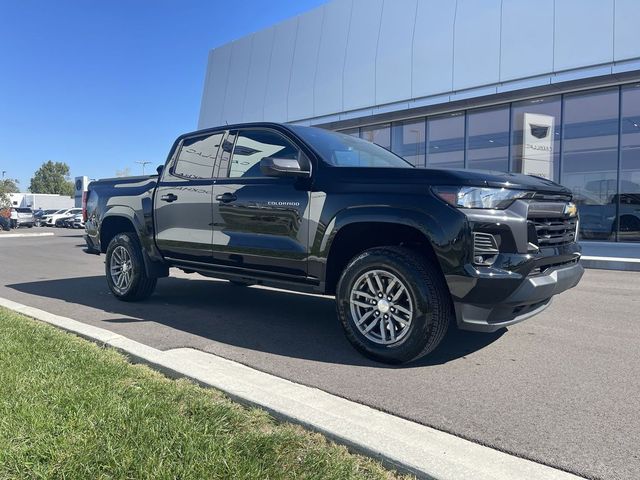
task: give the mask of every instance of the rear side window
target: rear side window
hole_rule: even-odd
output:
[[[229,169],[229,177],[233,178],[244,177],[262,177],[260,166],[261,159],[265,157],[274,157],[288,159],[297,159],[299,154],[298,149],[284,137],[276,132],[265,130],[241,130],[238,133]]]
[[[179,155],[173,170],[173,174],[179,176],[191,179],[207,179],[213,177],[213,169],[219,146],[223,138],[223,133],[215,133],[207,136],[185,139],[180,150]]]
[[[16,208],[15,210],[19,213],[26,213],[31,214],[32,212],[33,211],[29,208]]]

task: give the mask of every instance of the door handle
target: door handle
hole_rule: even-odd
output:
[[[229,192],[224,192],[226,193],[222,194],[216,196],[216,200],[225,203],[234,202],[237,198],[238,197],[234,194]]]
[[[170,203],[175,201],[178,199],[177,195],[173,194],[174,193],[170,193],[161,196],[161,200]]]

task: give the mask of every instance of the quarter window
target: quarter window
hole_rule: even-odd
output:
[[[189,138],[184,140],[173,172],[175,175],[191,179],[203,179],[212,178],[213,174],[213,168],[220,144],[223,138],[223,133],[217,133],[204,137]]]
[[[299,154],[298,149],[294,146],[284,137],[274,132],[266,130],[247,130],[238,132],[237,139],[230,164],[229,177],[233,178],[244,177],[262,177],[263,175],[260,169],[260,161],[266,157],[274,157],[286,159],[297,159]]]

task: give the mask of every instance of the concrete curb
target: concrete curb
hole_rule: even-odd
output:
[[[618,257],[588,256],[583,255],[581,258],[581,262],[585,268],[614,270],[629,271],[640,271],[640,258]]]
[[[5,238],[15,238],[36,237],[45,237],[52,236],[56,235],[52,232],[44,232],[40,233],[0,233],[0,239]]]
[[[174,377],[187,377],[202,385],[219,389],[236,401],[266,410],[279,419],[298,424],[321,433],[353,450],[378,459],[387,465],[423,478],[443,480],[473,479],[478,480],[536,479],[551,480],[567,480],[581,478],[571,474],[498,451],[425,426],[399,418],[311,387],[304,386],[211,354],[188,348],[161,351],[107,330],[85,324],[81,322],[0,298],[1,306],[73,333],[97,343],[115,348],[137,361],[147,364]]]

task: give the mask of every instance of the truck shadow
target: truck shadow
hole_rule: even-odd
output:
[[[344,336],[335,312],[333,298],[256,288],[235,286],[227,282],[201,279],[168,278],[160,280],[155,294],[147,301],[136,303],[119,302],[109,293],[104,276],[95,276],[14,284],[6,286],[20,292],[86,306],[92,309],[75,315],[75,319],[129,336],[120,325],[141,322],[152,322],[227,345],[289,357],[338,364],[385,367],[385,365],[366,359],[353,349]],[[499,339],[507,329],[490,334],[479,334],[451,329],[442,343],[429,357],[396,368],[408,368],[444,364],[483,348]],[[186,346],[183,337],[180,344],[171,345],[171,338],[163,344],[164,349]],[[144,331],[139,330],[134,339],[144,342]]]

